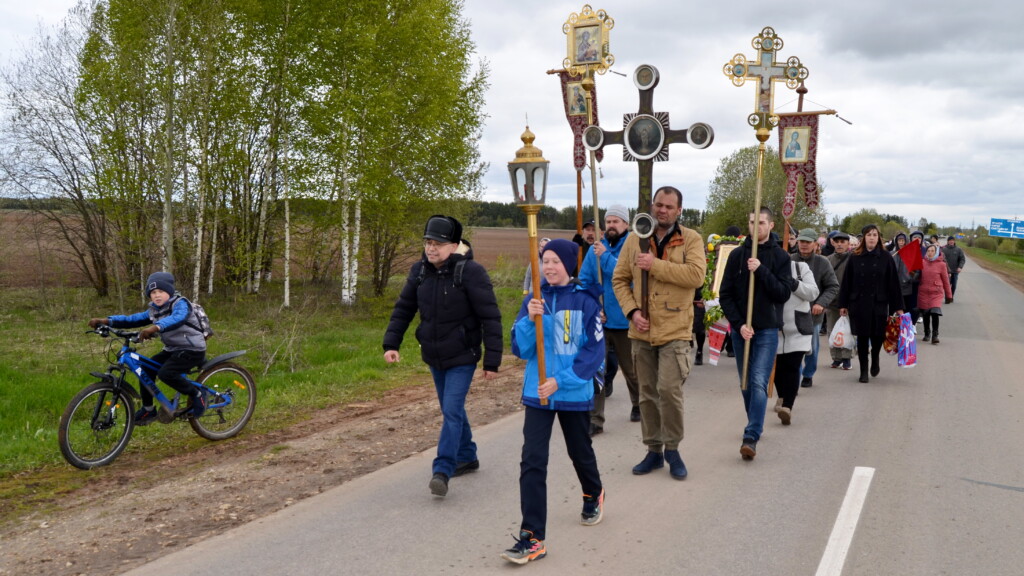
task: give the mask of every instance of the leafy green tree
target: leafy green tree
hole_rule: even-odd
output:
[[[710,185],[703,231],[721,233],[730,225],[737,225],[745,232],[750,213],[753,209],[756,192],[758,147],[753,146],[740,149],[722,160]],[[782,211],[785,198],[786,178],[776,151],[770,145],[765,152],[761,204],[774,210],[777,229],[781,231]],[[823,230],[826,215],[821,204],[813,210],[806,207],[801,194],[798,198],[791,223],[795,228],[810,227]],[[819,203],[823,201],[824,187],[819,185]]]

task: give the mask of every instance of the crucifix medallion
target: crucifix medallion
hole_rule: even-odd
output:
[[[783,46],[783,42],[771,27],[764,27],[760,34],[752,39],[751,44],[758,52],[756,61],[748,62],[744,54],[737,54],[723,66],[723,73],[730,78],[735,86],[741,86],[749,79],[756,81],[755,102],[755,111],[748,119],[748,123],[756,129],[769,130],[778,124],[778,118],[774,112],[774,88],[776,82],[785,81],[790,90],[797,88],[809,75],[808,69],[802,65],[799,58],[794,56],[787,59],[784,65],[776,62],[776,54]]]
[[[633,81],[639,92],[639,104],[638,113],[623,115],[623,131],[607,131],[596,125],[589,126],[583,133],[583,144],[590,150],[597,151],[610,144],[623,146],[623,161],[637,162],[639,173],[638,210],[644,213],[649,212],[652,198],[653,161],[669,161],[669,145],[685,142],[698,149],[707,148],[713,141],[714,133],[710,125],[696,122],[687,129],[679,130],[670,129],[669,112],[653,112],[653,91],[660,79],[659,71],[654,66],[643,64],[634,71]]]

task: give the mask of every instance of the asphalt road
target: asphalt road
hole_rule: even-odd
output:
[[[686,481],[674,481],[665,469],[641,478],[630,470],[644,455],[638,424],[628,422],[628,396],[621,380],[608,403],[608,424],[594,442],[607,495],[604,522],[591,528],[578,524],[582,496],[559,434],[553,437],[549,475],[548,556],[523,568],[536,575],[544,574],[855,575],[1023,574],[1024,564],[1024,295],[970,262],[961,276],[956,302],[945,307],[939,346],[919,342],[919,364],[913,369],[897,369],[895,357],[883,358],[881,375],[867,384],[857,382],[858,371],[829,370],[825,353],[813,387],[801,390],[790,427],[783,427],[770,409],[755,462],[743,462],[738,451],[745,422],[734,360],[723,357],[720,366],[695,366],[685,386],[686,434],[681,451],[690,473]],[[518,475],[522,414],[517,414],[476,431],[482,470],[452,481],[447,499],[432,498],[427,487],[433,453],[423,453],[132,571],[138,575],[417,574],[509,574],[519,568],[498,558],[519,528]],[[855,469],[874,476],[856,481],[864,508],[857,512],[855,491],[849,490]]]

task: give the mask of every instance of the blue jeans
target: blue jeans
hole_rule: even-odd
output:
[[[820,343],[820,335],[821,323],[814,324],[814,329],[812,337],[812,346],[811,350],[803,359],[802,377],[806,378],[813,378],[817,368]]]
[[[776,356],[778,341],[778,330],[775,328],[756,330],[750,345],[751,356],[749,364],[747,389],[742,392],[748,423],[744,431],[744,437],[758,442],[762,432],[767,402],[767,387]],[[738,329],[732,331],[732,338],[742,390],[743,361],[745,350],[745,343]]]
[[[950,282],[951,292],[955,297],[955,295],[959,273],[955,272],[949,274]]]
[[[433,462],[433,473],[442,473],[449,477],[453,476],[457,463],[473,461],[477,459],[477,448],[472,439],[472,432],[465,409],[465,401],[476,368],[476,364],[466,364],[446,369],[430,367],[443,417],[443,421],[437,448],[437,456]]]

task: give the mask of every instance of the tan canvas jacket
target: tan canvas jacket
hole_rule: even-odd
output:
[[[706,269],[706,260],[703,241],[696,232],[678,225],[660,259],[656,259],[649,273],[648,285],[649,291],[648,303],[651,326],[649,332],[638,332],[631,321],[628,336],[632,338],[648,342],[653,346],[659,346],[675,340],[691,340],[692,334],[694,292],[703,286]],[[641,271],[636,262],[636,257],[639,253],[639,239],[634,233],[626,237],[612,280],[615,295],[624,313],[628,316],[634,311],[641,309]],[[651,237],[652,253],[655,239]]]

